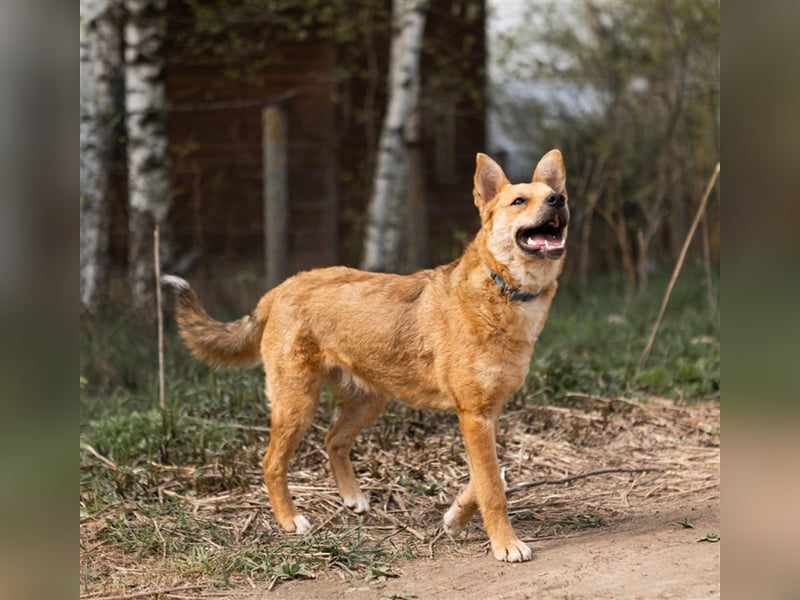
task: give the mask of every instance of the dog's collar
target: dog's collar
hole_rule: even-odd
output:
[[[495,273],[487,266],[484,266],[493,281],[500,289],[503,294],[507,294],[512,301],[520,301],[522,302],[529,301],[538,297],[542,293],[541,290],[535,293],[525,292],[517,288],[510,288],[505,280],[499,275]]]

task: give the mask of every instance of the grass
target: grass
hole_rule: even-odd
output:
[[[571,393],[594,394],[608,397],[623,395],[628,397],[665,396],[681,400],[693,400],[719,396],[720,349],[719,334],[719,310],[709,310],[700,278],[686,277],[678,280],[648,364],[639,374],[635,367],[644,346],[665,287],[661,279],[651,284],[649,293],[629,298],[607,281],[596,282],[583,299],[579,299],[564,285],[554,302],[548,321],[537,345],[529,378],[521,392],[528,401],[562,404],[569,403]]]
[[[139,565],[138,584],[161,577],[159,569],[183,582],[195,577],[211,577],[221,587],[247,579],[265,579],[277,584],[333,568],[363,578],[391,576],[391,564],[427,551],[418,536],[398,536],[380,525],[369,528],[331,502],[330,512],[336,517],[327,526],[300,538],[285,535],[275,527],[261,490],[260,461],[268,441],[269,408],[264,398],[263,371],[216,373],[187,355],[168,317],[166,340],[167,413],[159,412],[154,327],[121,310],[81,322],[81,392],[80,505],[83,585],[130,590],[131,583],[101,559],[90,560],[100,547]],[[679,280],[647,368],[637,374],[634,370],[665,287],[661,281],[652,283],[650,293],[630,299],[609,281],[595,282],[582,300],[563,285],[536,349],[528,382],[511,400],[509,410],[525,410],[533,432],[548,425],[541,407],[578,405],[586,395],[643,400],[655,395],[685,402],[719,397],[720,375],[719,312],[709,313],[700,279],[687,277]],[[452,481],[451,471],[433,471],[430,465],[437,456],[445,456],[448,464],[465,467],[454,415],[416,411],[393,403],[378,424],[367,431],[353,453],[360,476],[386,482],[388,463],[391,473],[388,491],[381,491],[384,506],[399,499],[423,498],[432,523],[463,482]],[[328,469],[322,448],[325,430],[330,423],[333,399],[325,394],[314,426],[298,450],[294,464],[309,486]],[[602,516],[583,514],[559,525],[576,529],[604,525]],[[407,448],[414,460],[400,460],[397,447]],[[216,499],[238,498],[227,505]]]

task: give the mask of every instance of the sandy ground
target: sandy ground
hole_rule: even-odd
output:
[[[266,597],[297,599],[344,598],[356,600],[383,598],[457,598],[461,600],[550,598],[567,599],[627,598],[631,599],[672,598],[720,598],[720,543],[698,541],[710,532],[720,534],[720,505],[718,499],[699,503],[685,498],[673,506],[649,507],[633,513],[622,522],[532,543],[535,554],[532,562],[521,564],[500,563],[485,553],[479,540],[464,545],[459,554],[410,562],[399,568],[400,576],[382,581],[347,581],[335,578],[335,574],[314,580],[292,581],[275,587],[268,592],[266,586],[230,595],[235,598],[255,598]],[[695,528],[686,528],[678,523],[687,518]]]
[[[580,450],[587,459],[593,451],[606,458],[616,456],[623,461],[633,457],[664,468],[666,472],[650,481],[648,474],[630,481],[602,476],[571,487],[564,497],[558,489],[534,490],[530,498],[518,501],[548,513],[557,505],[573,508],[595,506],[608,517],[606,525],[594,528],[544,530],[534,522],[511,518],[519,536],[534,549],[534,560],[524,564],[499,563],[489,554],[485,531],[475,526],[467,540],[456,545],[440,538],[431,548],[434,557],[392,565],[397,577],[381,580],[355,580],[335,569],[321,573],[315,580],[294,580],[270,588],[267,584],[230,594],[234,598],[271,597],[293,599],[341,598],[354,599],[456,598],[463,600],[545,598],[574,599],[720,598],[720,542],[699,541],[711,532],[721,538],[719,468],[720,448],[711,432],[719,428],[719,404],[679,408],[666,403],[655,403],[597,428],[604,433],[594,449],[587,445]]]
[[[477,515],[467,528],[467,537],[454,542],[441,534],[441,516],[460,484],[449,472],[456,450],[451,433],[427,434],[422,448],[405,448],[387,456],[373,448],[367,454],[383,476],[417,459],[431,474],[431,480],[448,482],[440,498],[405,491],[390,479],[373,482],[370,488],[380,501],[363,521],[363,530],[373,541],[394,528],[416,534],[415,560],[393,559],[388,566],[393,577],[367,580],[361,567],[354,576],[335,566],[314,569],[315,579],[280,582],[277,577],[231,582],[231,587],[219,586],[219,577],[197,575],[190,581],[180,571],[182,554],[131,563],[130,551],[109,542],[92,529],[105,527],[105,516],[82,523],[82,572],[103,574],[82,597],[355,599],[429,599],[483,600],[492,598],[581,599],[720,598],[720,541],[699,541],[711,532],[721,539],[719,402],[683,406],[655,399],[643,404],[599,399],[593,407],[509,411],[505,416],[500,441],[504,463],[510,475],[509,510],[516,533],[534,549],[534,560],[521,564],[498,563],[488,552],[488,540]],[[212,498],[185,499],[199,525],[207,522],[252,531],[253,540],[277,539],[261,490],[256,489],[239,496],[228,493]],[[332,484],[315,471],[305,475],[318,478],[312,493],[295,488],[301,504],[317,522],[335,529],[343,511]],[[547,476],[546,485],[514,486],[521,482],[534,482]],[[561,476],[586,474],[579,479],[559,484]],[[308,560],[301,548],[293,560]]]

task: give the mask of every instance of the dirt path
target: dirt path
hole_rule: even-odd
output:
[[[591,478],[564,489],[534,490],[530,498],[511,498],[510,506],[518,534],[534,548],[534,561],[522,564],[499,563],[487,553],[488,545],[483,530],[474,530],[467,541],[456,545],[440,539],[433,547],[436,557],[392,565],[397,577],[375,581],[346,579],[337,568],[321,572],[315,580],[291,581],[269,589],[266,584],[230,595],[235,598],[271,597],[293,599],[341,598],[357,600],[375,599],[442,598],[464,600],[543,598],[574,599],[720,598],[720,542],[698,541],[709,533],[720,534],[719,457],[719,404],[709,404],[679,408],[664,402],[655,402],[609,422],[593,423],[580,435],[585,441],[579,452],[587,464],[573,467],[575,471],[589,471],[589,464],[633,458],[649,466],[660,466],[661,474],[612,479],[608,476]],[[514,507],[532,507],[544,514],[571,514],[581,510],[604,516],[605,525],[592,528],[543,528],[542,523],[525,519]],[[570,455],[560,433],[538,456],[562,457]],[[525,440],[519,432],[513,439]]]
[[[549,598],[568,599],[642,598],[720,598],[720,543],[698,542],[708,532],[720,533],[719,498],[698,503],[698,498],[685,498],[675,505],[642,507],[618,523],[534,542],[534,561],[524,564],[503,564],[484,554],[479,541],[463,544],[459,555],[451,554],[441,558],[412,561],[399,568],[400,576],[383,581],[343,581],[330,573],[316,580],[287,582],[267,592],[266,586],[232,595],[235,599],[268,597],[294,599],[343,598],[357,600],[385,598],[458,598],[462,600]],[[686,528],[678,523],[687,519],[695,528]]]
[[[590,405],[572,409],[556,407],[510,411],[504,415],[499,442],[510,483],[509,510],[516,532],[534,549],[534,560],[523,564],[500,563],[488,554],[488,540],[477,516],[467,528],[467,538],[455,542],[439,534],[442,513],[465,479],[450,471],[460,450],[449,433],[426,433],[421,447],[411,441],[389,457],[374,449],[366,453],[381,481],[364,477],[377,500],[374,511],[359,520],[368,547],[392,535],[383,549],[402,548],[411,541],[415,560],[405,561],[398,555],[373,563],[395,575],[384,580],[365,580],[371,563],[355,566],[353,576],[331,563],[320,564],[328,550],[314,545],[278,546],[287,536],[274,530],[261,490],[184,500],[192,509],[185,519],[199,531],[222,524],[249,535],[247,549],[271,540],[274,547],[265,549],[294,563],[310,565],[315,579],[280,582],[277,576],[232,579],[221,587],[219,575],[185,568],[186,553],[131,560],[131,549],[108,540],[108,514],[82,521],[82,573],[98,573],[84,597],[152,592],[153,597],[198,598],[381,599],[435,598],[465,600],[503,599],[720,598],[720,542],[698,541],[709,533],[720,535],[720,419],[718,401],[680,407],[671,401],[652,399],[644,403],[598,400]],[[302,506],[317,522],[334,531],[352,531],[352,522],[342,512],[332,483],[322,470],[305,473],[311,486],[294,488]],[[416,460],[425,465],[426,481],[443,482],[446,488],[429,494],[408,491],[397,483],[397,472]],[[162,529],[175,532],[186,526],[160,517]],[[134,510],[126,518],[139,522],[148,517]],[[223,558],[236,549],[221,547]]]

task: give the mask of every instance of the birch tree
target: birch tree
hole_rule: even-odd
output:
[[[103,2],[81,0],[80,5],[80,222],[80,303],[84,310],[95,312],[101,305],[107,293],[109,271],[108,258],[109,230],[109,201],[110,175],[114,141],[114,122],[117,117],[115,90],[122,70],[120,16],[122,3],[118,0]]]
[[[403,226],[403,208],[404,194],[408,188],[405,181],[407,173],[406,147],[404,137],[404,129],[411,107],[415,105],[414,92],[418,94],[419,86],[413,84],[419,77],[421,48],[426,16],[427,0],[392,0],[393,33],[390,50],[390,66],[388,88],[388,104],[381,131],[371,196],[368,207],[363,254],[361,268],[374,271],[390,271],[398,269]]]
[[[125,30],[125,57],[128,171],[129,215],[129,236],[128,241],[129,277],[134,304],[140,305],[146,302],[154,286],[152,243],[154,225],[164,225],[170,205],[169,161],[166,131],[166,100],[163,76],[166,0],[125,0],[127,19]]]
[[[399,201],[406,205],[399,211],[403,216],[403,222],[401,240],[404,247],[403,252],[397,252],[403,271],[412,272],[423,268],[427,260],[427,239],[428,235],[427,218],[427,207],[425,201],[425,168],[421,145],[422,141],[420,94],[421,83],[420,70],[416,69],[410,83],[410,103],[404,127],[404,171],[399,188]]]

